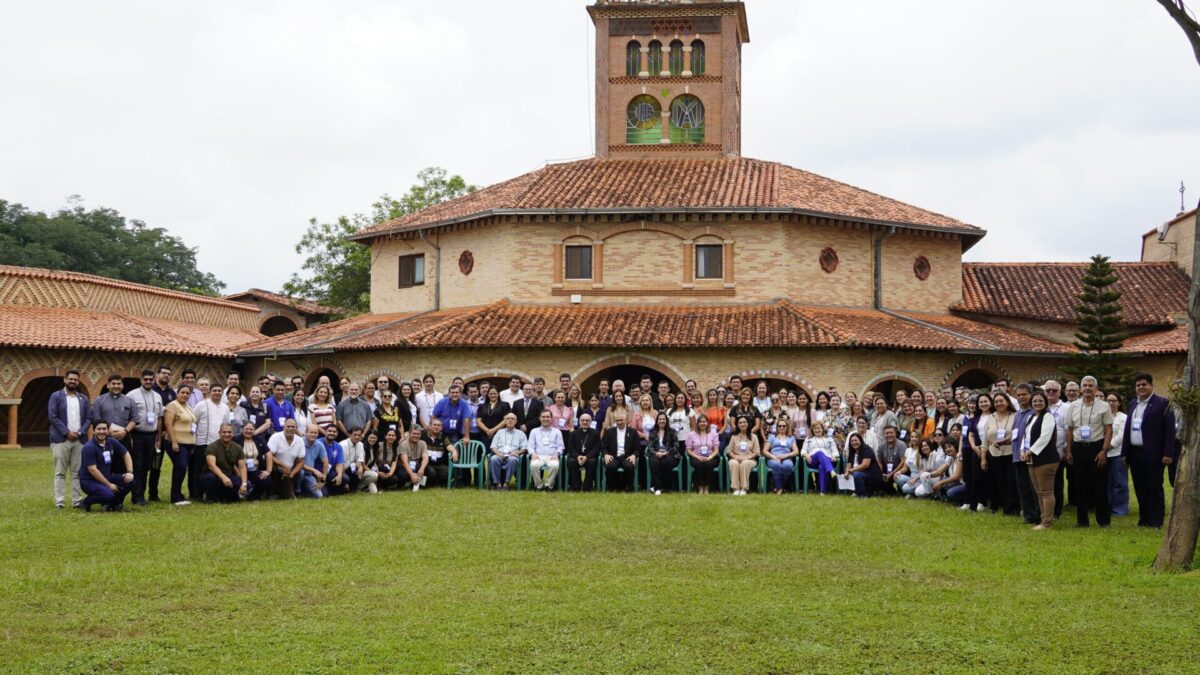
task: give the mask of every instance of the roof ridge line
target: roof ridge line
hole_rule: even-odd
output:
[[[475,317],[490,311],[510,305],[506,297],[495,302],[465,311],[460,314],[448,316],[429,326],[404,337],[402,341],[412,346],[419,339],[435,331],[440,330],[451,323]]]
[[[358,337],[369,334],[374,331],[399,325],[411,319],[433,312],[433,310],[425,310],[427,311],[417,313],[379,324],[356,330],[348,333],[326,338],[310,344],[302,349],[312,349],[317,348],[327,343],[352,337]],[[324,326],[331,324],[321,324]]]
[[[932,323],[923,321],[914,317],[910,317],[888,309],[880,307],[878,311],[913,324],[917,325],[947,334],[962,339],[979,344],[996,351],[1006,351],[997,345]]]
[[[223,349],[198,340],[192,337],[178,333],[164,326],[159,326],[147,323],[146,317],[140,317],[120,312],[111,312],[115,315],[138,324],[152,331],[159,332],[164,332],[169,334],[180,341],[196,345],[212,353],[231,354],[236,356],[236,351],[229,349]]]
[[[816,326],[834,336],[836,339],[844,341],[855,341],[853,337],[805,312],[798,306],[792,303],[790,299],[783,298],[778,301],[781,305],[795,317]]]

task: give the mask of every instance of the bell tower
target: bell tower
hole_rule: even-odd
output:
[[[596,156],[618,158],[711,158],[741,155],[741,48],[749,39],[744,2],[716,0],[597,0],[587,7],[596,29]]]

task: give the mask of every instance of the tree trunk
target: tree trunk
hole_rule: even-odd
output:
[[[1200,409],[1192,402],[1200,389],[1200,306],[1200,207],[1198,207],[1193,247],[1193,259],[1188,314],[1189,344],[1187,366],[1184,384],[1187,402],[1179,406],[1183,422],[1184,438],[1180,449],[1173,497],[1164,537],[1153,566],[1160,570],[1181,570],[1190,568],[1200,532],[1200,463],[1197,459],[1197,451],[1200,446]]]

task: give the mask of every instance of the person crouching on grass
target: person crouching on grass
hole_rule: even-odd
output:
[[[86,496],[77,507],[85,511],[90,511],[92,505],[102,504],[106,511],[124,511],[123,502],[126,496],[134,488],[134,478],[132,457],[121,443],[115,439],[109,437],[109,424],[101,419],[93,424],[93,438],[84,445],[81,451],[81,463],[79,473],[80,487]],[[124,473],[113,475],[113,460],[120,460]]]

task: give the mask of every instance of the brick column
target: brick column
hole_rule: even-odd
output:
[[[593,288],[599,288],[603,287],[603,241],[595,241],[592,248],[593,254]]]
[[[552,284],[561,288],[564,278],[564,264],[563,260],[564,254],[564,248],[563,244],[559,243],[554,245],[554,254],[553,275]]]
[[[681,75],[682,77],[689,78],[693,76],[692,67],[692,56],[693,48],[689,45],[682,46],[683,56],[683,69]]]
[[[661,65],[662,69],[659,74],[662,77],[670,77],[670,55],[671,49],[668,42],[662,45],[661,52]]]
[[[649,63],[648,59],[650,50],[648,46],[642,46],[640,49],[640,61],[639,78],[649,78],[649,70],[648,72]]]
[[[18,441],[18,403],[10,403],[8,406],[8,419],[7,438],[4,447],[13,448],[20,448]]]
[[[684,275],[683,284],[684,288],[693,288],[695,277],[695,258],[694,253],[695,249],[693,240],[684,241]]]

